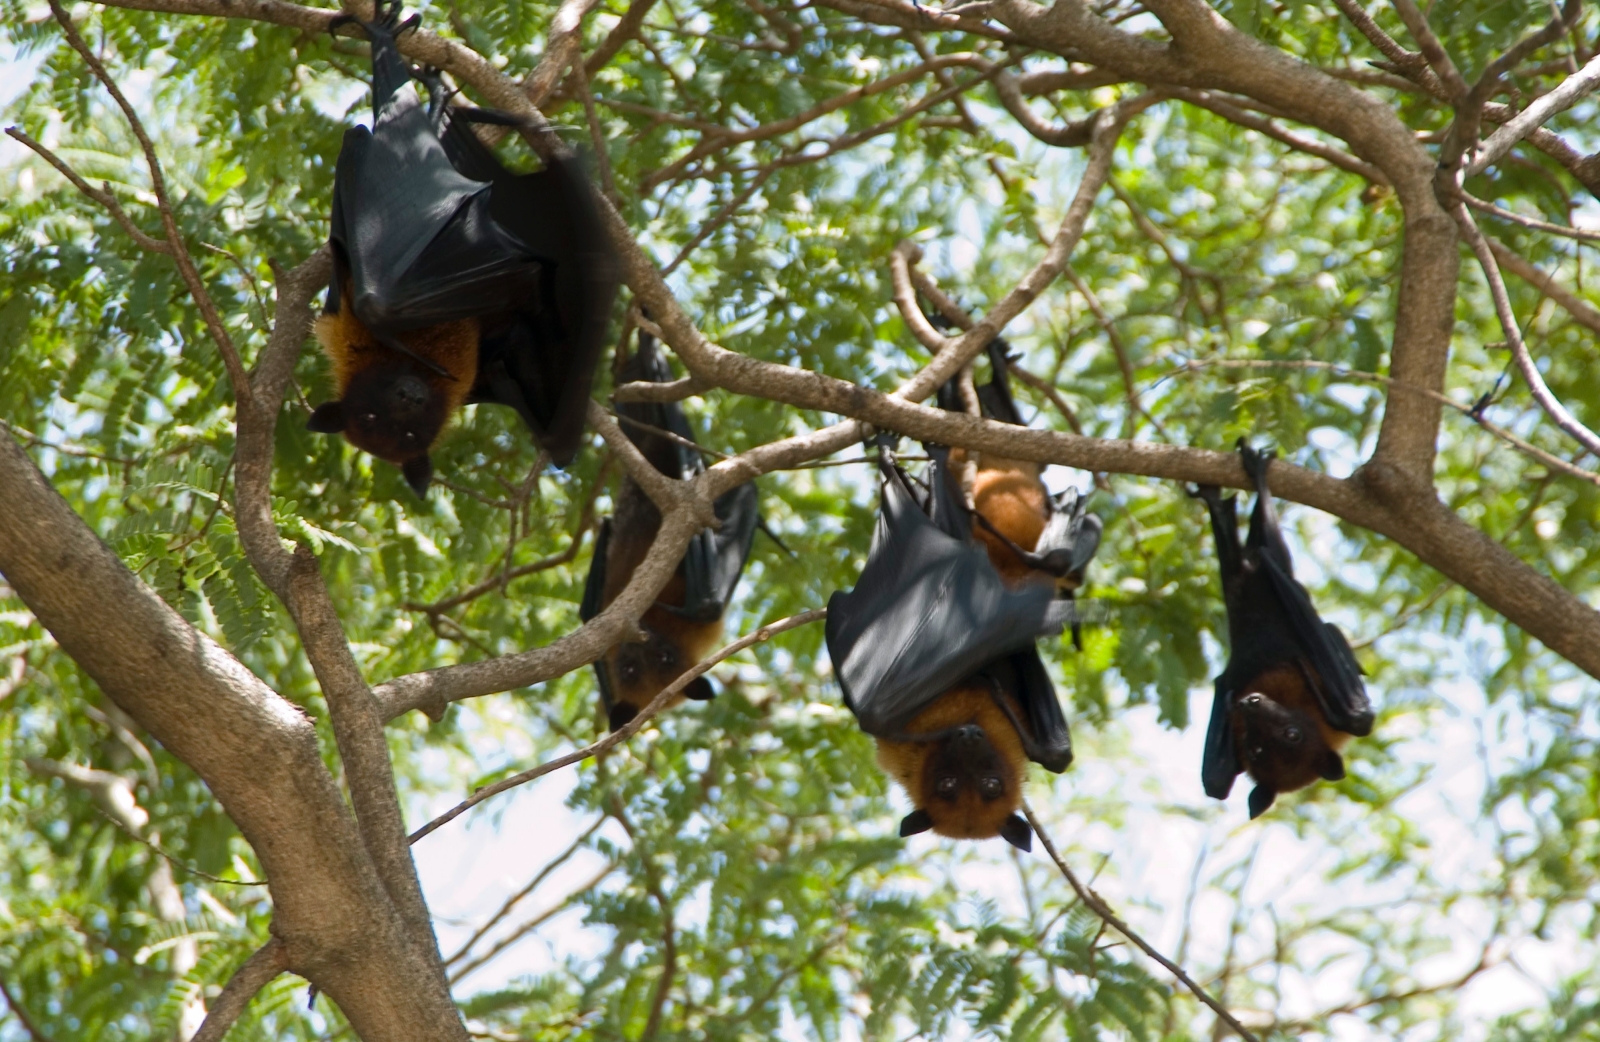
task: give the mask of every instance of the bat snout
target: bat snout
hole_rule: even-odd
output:
[[[951,745],[962,752],[970,752],[989,746],[988,738],[982,728],[974,724],[968,724],[956,728],[951,738]]]
[[[431,397],[431,390],[424,381],[413,375],[405,375],[395,379],[388,392],[389,404],[396,418],[417,416],[426,410]]]

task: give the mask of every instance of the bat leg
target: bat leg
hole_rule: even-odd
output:
[[[1219,489],[1215,486],[1202,485],[1185,491],[1192,498],[1200,498],[1206,503],[1219,559],[1224,578],[1237,574],[1242,566],[1238,535],[1235,497],[1222,497]]]
[[[1013,813],[1002,824],[1000,828],[1000,836],[1013,846],[1025,852],[1031,852],[1032,846],[1032,830],[1027,821],[1018,814]]]
[[[1276,795],[1275,790],[1263,785],[1258,784],[1251,792],[1248,798],[1249,815],[1252,820],[1256,819],[1272,806]]]
[[[1265,546],[1282,555],[1282,561],[1289,561],[1288,549],[1282,537],[1268,484],[1267,471],[1276,453],[1270,450],[1255,450],[1241,438],[1238,443],[1238,449],[1244,468],[1254,484],[1257,496],[1251,517],[1250,530],[1246,542],[1248,546]]]
[[[933,827],[933,820],[931,816],[926,810],[919,808],[902,818],[898,832],[901,837],[906,837],[928,831]]]

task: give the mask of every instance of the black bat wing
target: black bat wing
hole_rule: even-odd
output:
[[[531,292],[502,299],[498,312],[506,312],[505,300],[514,302],[509,314],[485,330],[480,342],[480,374],[471,399],[507,405],[517,410],[558,467],[569,463],[581,442],[585,412],[617,287],[617,265],[602,226],[591,186],[578,161],[552,158],[540,172],[520,175],[507,171],[472,131],[465,116],[452,109],[442,141],[457,171],[491,181],[485,216],[541,266]]]
[[[975,387],[981,415],[1002,422],[1017,425],[1024,425],[1010,390],[1008,363],[1010,347],[1004,338],[996,337],[986,347],[991,363],[992,372],[989,382]],[[958,384],[959,377],[953,377],[938,389],[936,400],[939,407],[948,411],[965,412]],[[935,322],[942,329],[950,329],[949,323]]]
[[[981,673],[996,680],[1002,690],[1013,695],[1022,708],[1025,732],[1022,736],[1028,757],[1054,773],[1062,773],[1073,759],[1070,731],[1052,682],[1036,648],[1030,647],[989,663]]]
[[[759,519],[759,497],[755,484],[747,483],[731,490],[715,500],[714,511],[723,524],[719,530],[703,529],[692,539],[680,567],[685,579],[685,601],[683,607],[668,609],[693,620],[713,621],[721,617],[733,593],[749,555]]]
[[[608,551],[612,533],[611,519],[607,518],[602,522],[598,532],[579,610],[581,621],[588,622],[601,612],[604,593]],[[604,705],[608,711],[615,701],[605,660],[601,658],[593,662]]]
[[[1204,745],[1202,765],[1202,784],[1207,795],[1220,800],[1227,798],[1237,776],[1244,770],[1235,746],[1233,729],[1229,717],[1233,696],[1234,685],[1230,673],[1226,671],[1216,679],[1213,704]]]
[[[969,530],[958,536],[941,529],[918,505],[897,467],[883,466],[882,507],[869,558],[853,590],[836,592],[830,599],[825,636],[834,670],[847,704],[869,734],[886,735],[898,732],[926,705],[995,658],[1028,650],[1036,636],[1060,631],[1061,617],[1051,613],[1051,591],[1039,584],[1013,591],[1004,585],[984,550],[972,544]],[[930,466],[935,500],[946,468],[938,456]]]
[[[1343,634],[1336,625],[1321,620],[1305,589],[1279,561],[1277,553],[1261,553],[1260,562],[1284,612],[1286,620],[1319,682],[1314,687],[1319,704],[1329,725],[1348,734],[1365,737],[1371,733],[1375,715],[1364,685],[1361,668]]]
[[[695,439],[680,402],[623,402],[617,404],[616,411],[624,421],[621,425],[625,433],[658,470],[672,478],[684,480],[694,477],[705,469],[700,452],[684,442],[695,443]],[[618,383],[639,382],[667,383],[674,377],[653,336],[640,330],[637,349],[622,366],[617,378]],[[647,428],[664,430],[676,436],[678,441],[667,439]]]
[[[374,118],[371,132],[359,127],[347,132],[336,167],[333,242],[340,265],[350,282],[350,304],[363,324],[386,341],[404,331],[504,310],[506,299],[519,299],[537,291],[541,262],[493,219],[490,185],[463,175],[452,164],[422,104],[412,92],[400,90],[410,77],[399,57],[388,22],[367,25],[372,42],[374,77]]]

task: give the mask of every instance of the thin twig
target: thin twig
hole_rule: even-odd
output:
[[[253,408],[252,388],[236,347],[226,331],[212,299],[200,277],[177,226],[175,214],[153,143],[138,115],[102,64],[85,43],[70,17],[57,0],[49,0],[51,10],[72,46],[111,95],[125,116],[143,151],[170,252],[213,340],[221,353],[233,387],[236,401],[244,408]]]
[[[768,624],[717,651],[692,667],[667,686],[627,724],[585,747],[477,790],[469,798],[415,831],[408,839],[414,843],[483,801],[559,769],[600,754],[633,736],[691,682],[728,657],[782,632],[826,617],[827,608],[809,610]]]
[[[1391,388],[1425,396],[1466,416],[1487,432],[1549,468],[1600,487],[1600,474],[1592,473],[1532,445],[1508,430],[1486,419],[1476,406],[1464,405],[1439,392],[1400,381],[1389,377],[1316,360],[1214,359],[1200,359],[1187,361],[1170,375],[1196,372],[1205,368],[1283,368],[1325,371],[1338,376],[1381,384]]]
[[[1569,434],[1591,453],[1600,455],[1600,437],[1578,420],[1550,390],[1532,359],[1519,327],[1492,249],[1463,204],[1459,202],[1449,208],[1480,265],[1488,283],[1495,309],[1517,368],[1522,374],[1535,400],[1556,425]]]
[[[1170,972],[1202,1002],[1213,1010],[1245,1042],[1261,1042],[1258,1038],[1241,1024],[1229,1011],[1214,999],[1178,965],[1165,957],[1128,926],[1095,892],[1082,884],[1063,859],[1029,804],[1024,800],[1022,809],[1035,833],[1080,900],[1098,916]]]
[[[445,959],[446,968],[459,961],[495,926],[510,914],[513,908],[536,889],[550,874],[577,853],[585,842],[603,825],[606,819],[602,816],[578,837],[561,853],[551,860],[521,889],[507,898],[498,910],[483,923],[461,946],[456,953]]]

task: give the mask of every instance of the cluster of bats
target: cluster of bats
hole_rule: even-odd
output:
[[[330,361],[339,397],[316,408],[308,424],[398,466],[419,496],[431,483],[430,448],[453,413],[466,403],[497,403],[515,408],[557,467],[569,464],[583,440],[583,419],[617,287],[616,262],[606,246],[591,185],[576,162],[555,159],[535,174],[511,174],[478,138],[471,123],[518,124],[516,116],[451,104],[436,74],[403,64],[394,40],[406,27],[393,4],[364,26],[372,44],[374,127],[348,130],[336,166],[330,238],[335,271],[315,333]],[[1074,491],[1048,495],[1038,463],[929,445],[930,464],[916,477],[901,467],[889,437],[879,436],[880,516],[857,586],[830,599],[825,639],[846,704],[877,745],[879,761],[915,804],[899,831],[972,839],[998,837],[1030,850],[1032,830],[1019,812],[1027,760],[1059,774],[1073,760],[1069,728],[1035,641],[1070,628],[1081,647],[1074,596],[1100,543],[1102,526]],[[1205,792],[1224,800],[1240,772],[1254,780],[1248,811],[1256,818],[1282,793],[1344,776],[1340,751],[1351,736],[1369,735],[1374,720],[1359,666],[1341,631],[1322,620],[1294,573],[1267,487],[1271,456],[1240,443],[1240,456],[1257,492],[1248,537],[1240,543],[1233,498],[1201,486],[1216,541],[1229,626],[1230,657],[1216,684],[1201,770]],[[746,483],[714,504],[720,527],[699,532],[640,626],[646,640],[619,643],[594,664],[609,726],[619,728],[720,641],[723,615],[749,553],[759,514],[756,488]],[[662,516],[640,486],[626,478],[597,540],[579,615],[588,621],[620,594],[655,539]],[[675,402],[618,405],[627,434],[656,469],[673,478],[690,478],[704,467],[682,408]],[[1009,388],[1007,346],[998,338],[989,348],[992,376],[975,390],[983,416],[1020,425]],[[665,382],[672,375],[652,336],[642,333],[618,380]],[[938,395],[941,408],[964,411],[954,382]],[[702,676],[682,696],[703,701],[715,693]],[[406,84],[415,77],[428,90],[427,106]]]

